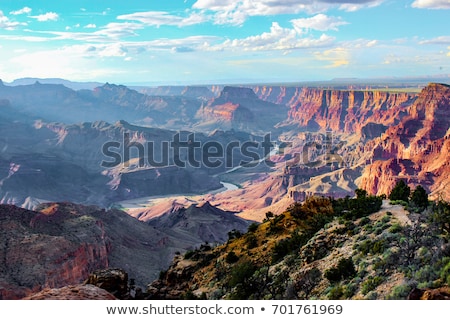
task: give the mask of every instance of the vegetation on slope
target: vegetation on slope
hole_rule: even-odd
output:
[[[416,214],[418,207],[415,201],[408,200],[407,205],[411,212],[405,211],[402,206],[389,204],[380,197],[370,196],[363,190],[356,190],[357,198],[332,199],[321,197],[310,197],[303,203],[293,203],[283,214],[276,216],[268,212],[263,223],[250,225],[247,233],[230,232],[228,242],[215,248],[206,245],[185,255],[176,257],[171,268],[161,274],[161,278],[150,285],[148,293],[151,298],[257,299],[405,299],[413,288],[436,288],[450,285],[450,248],[448,244],[450,227],[450,204],[442,201],[431,203]]]

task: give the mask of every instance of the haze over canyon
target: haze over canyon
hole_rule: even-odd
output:
[[[267,217],[266,213],[281,214],[291,205],[314,196],[329,198],[354,197],[356,188],[366,190],[369,195],[388,195],[401,179],[412,189],[422,185],[431,200],[450,200],[450,84],[430,83],[417,87],[377,88],[361,85],[229,85],[134,87],[112,84],[78,84],[67,81],[31,79],[9,83],[0,82],[0,219],[2,230],[0,296],[5,299],[21,298],[45,287],[57,287],[82,282],[95,270],[116,267],[124,268],[138,285],[145,286],[157,278],[160,271],[168,267],[175,254],[209,243],[219,244],[226,241],[230,231],[245,232],[252,222],[261,222]],[[44,259],[36,258],[42,250],[46,250]]]

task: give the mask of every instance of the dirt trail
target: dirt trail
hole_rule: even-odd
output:
[[[386,214],[386,212],[391,212],[393,217],[394,217],[398,220],[401,225],[409,225],[412,223],[409,217],[409,212],[402,207],[404,206],[398,205],[394,205],[390,204],[390,200],[383,200],[383,203],[381,209],[377,212],[371,215],[369,219],[376,220],[377,220]]]

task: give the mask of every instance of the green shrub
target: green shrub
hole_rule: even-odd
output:
[[[337,282],[342,280],[347,279],[356,275],[356,271],[353,262],[351,258],[344,258],[340,259],[336,267],[333,267],[325,271],[324,276],[331,282]]]
[[[247,230],[249,231],[247,232],[255,232],[258,228],[259,224],[255,222],[249,225]]]
[[[245,237],[245,241],[247,246],[247,249],[251,249],[257,247],[258,245],[258,240],[256,236],[252,233],[247,233]]]
[[[395,287],[394,287],[392,291],[386,298],[390,300],[395,300],[406,299],[409,294],[414,287],[414,284],[410,283],[406,283],[404,284],[399,285]]]
[[[399,223],[395,223],[387,230],[391,233],[398,233],[402,231],[402,227]]]
[[[370,253],[373,254],[378,254],[383,253],[386,249],[386,240],[382,239],[378,240],[373,240],[367,239],[358,244],[355,244],[354,248],[363,254],[366,255]]]
[[[392,200],[402,200],[406,202],[408,202],[410,194],[410,187],[406,184],[404,180],[399,180],[394,187],[389,195],[389,199]]]
[[[411,199],[410,199],[413,205],[420,209],[424,209],[429,206],[428,205],[428,195],[425,189],[420,185],[418,185],[412,193],[411,195]]]
[[[332,287],[328,294],[328,298],[331,300],[338,300],[344,296],[344,290],[342,286],[338,285],[333,287]]]
[[[239,259],[239,258],[234,251],[229,252],[226,256],[225,261],[230,264],[237,262]]]
[[[234,229],[228,232],[228,236],[229,240],[231,240],[239,238],[243,235],[242,234],[239,230]]]
[[[253,294],[255,289],[252,283],[251,279],[253,275],[257,269],[255,265],[250,261],[246,260],[236,264],[232,269],[231,269],[227,283],[226,283],[228,287],[234,289],[231,298],[236,299],[247,299]]]
[[[195,251],[191,250],[187,250],[189,251],[186,251],[184,255],[184,259],[188,259],[192,258],[195,253]]]
[[[376,276],[374,277],[370,276],[367,280],[363,282],[361,286],[361,290],[362,294],[366,295],[366,294],[375,289],[381,284],[384,282],[384,278],[380,276]]]
[[[359,223],[358,225],[362,227],[366,225],[371,222],[371,219],[367,217],[362,217],[364,218],[361,218]]]

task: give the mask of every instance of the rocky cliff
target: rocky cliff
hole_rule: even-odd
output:
[[[199,109],[196,116],[199,121],[198,126],[209,130],[217,128],[226,129],[235,129],[253,132],[268,132],[274,129],[276,124],[286,119],[287,113],[287,109],[285,106],[265,101],[260,99],[251,88],[243,87],[235,87],[225,86],[218,97],[211,100]]]
[[[450,145],[450,86],[442,84],[430,84],[421,93],[416,101],[406,109],[406,114],[398,124],[390,127],[379,137],[367,143],[364,149],[364,153],[368,154],[372,153],[373,162],[366,167],[361,178],[359,185],[372,193],[381,194],[388,194],[398,179],[404,179],[412,186],[421,184],[427,187],[434,197],[442,196],[447,199],[449,195],[446,186],[450,183],[449,179],[450,161],[449,157]]]
[[[158,277],[160,271],[168,266],[176,252],[183,252],[197,247],[206,242],[222,242],[226,240],[228,232],[233,229],[245,231],[249,222],[207,204],[199,207],[193,206],[160,218],[151,223],[144,223],[119,210],[106,210],[93,206],[83,206],[70,203],[48,203],[39,207],[37,211],[26,210],[10,205],[0,205],[0,283],[0,299],[19,299],[47,288],[57,288],[70,285],[76,285],[89,278],[89,283],[98,285],[103,276],[97,270],[118,268],[127,271],[127,280],[133,281],[134,285],[143,288],[148,283]]]
[[[60,210],[56,205],[48,208],[42,212],[34,212],[11,206],[1,205],[0,209],[1,237],[0,255],[2,262],[0,280],[3,288],[0,293],[1,299],[13,299],[22,297],[28,293],[38,290],[44,287],[58,287],[78,283],[89,275],[94,269],[109,267],[108,255],[110,251],[110,241],[105,235],[105,230],[103,224],[89,216],[74,212]]]
[[[298,88],[287,104],[290,108],[288,120],[290,124],[294,123],[301,127],[305,127],[311,130],[332,130],[338,132],[354,133],[360,132],[363,127],[370,123],[376,123],[388,126],[395,124],[405,112],[405,108],[413,102],[416,98],[415,94],[403,93],[394,93],[375,91],[352,91],[328,90],[305,88]]]

